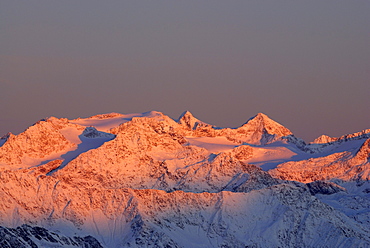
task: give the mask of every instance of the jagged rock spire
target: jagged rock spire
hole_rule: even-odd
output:
[[[258,114],[247,121],[243,126],[245,128],[256,131],[261,131],[265,130],[265,132],[271,135],[276,135],[281,137],[283,136],[292,135],[292,132],[288,129],[282,125],[275,121],[271,119],[266,115],[262,113],[258,113]]]
[[[280,124],[276,122],[271,119],[266,115],[262,113],[260,113],[248,120],[245,124],[238,128],[238,132],[244,134],[246,138],[246,142],[251,144],[262,145],[270,143],[277,139],[285,136],[292,135],[291,131]]]
[[[186,129],[192,130],[196,129],[198,125],[209,125],[205,123],[194,117],[193,114],[188,111],[186,111],[182,113],[177,121],[180,124],[186,127],[188,128]]]

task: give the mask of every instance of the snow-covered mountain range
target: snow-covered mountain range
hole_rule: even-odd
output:
[[[353,247],[370,247],[370,129],[336,138],[323,136],[308,144],[293,135],[290,130],[260,112],[238,128],[219,128],[200,121],[189,112],[185,112],[176,120],[156,111],[133,114],[112,113],[71,120],[52,117],[41,120],[19,135],[7,134],[0,141],[0,246],[5,247]]]

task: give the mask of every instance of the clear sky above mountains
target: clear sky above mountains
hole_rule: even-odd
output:
[[[176,119],[184,110],[189,110],[200,120],[214,125],[233,127],[239,126],[259,112],[263,112],[288,128],[297,136],[309,141],[322,134],[337,136],[370,128],[370,81],[370,1],[208,1],[93,1],[89,0],[39,1],[34,0],[24,1],[2,0],[0,4],[0,136],[9,131],[18,133],[41,118],[50,116],[75,118],[110,112],[129,113],[158,110]]]

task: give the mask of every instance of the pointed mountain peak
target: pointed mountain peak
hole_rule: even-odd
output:
[[[194,117],[192,113],[188,111],[186,111],[182,113],[177,121],[177,123],[186,127],[187,129],[194,130],[201,124],[203,126],[209,126],[209,125],[205,123]]]
[[[282,125],[268,117],[268,116],[262,113],[258,113],[258,114],[247,121],[242,127],[248,129],[257,131],[257,130],[261,131],[263,130],[267,133],[272,135],[283,136],[292,135],[292,132],[288,129]]]
[[[257,114],[254,118],[265,118],[270,119],[267,115],[261,112]]]
[[[179,121],[184,118],[195,118],[191,112],[187,110],[183,112],[178,119],[178,121]]]
[[[248,120],[247,123],[250,121],[254,120],[263,121],[274,121],[265,114],[260,112],[261,113],[259,113],[253,117]]]
[[[333,138],[327,135],[321,135],[312,142],[310,143],[313,144],[321,144],[328,143],[332,142],[336,140],[336,138]]]

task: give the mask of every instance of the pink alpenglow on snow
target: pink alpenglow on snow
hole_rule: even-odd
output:
[[[244,246],[267,247],[340,247],[370,247],[370,201],[368,195],[370,191],[370,132],[366,130],[336,138],[323,136],[308,144],[296,137],[290,130],[260,113],[237,128],[219,128],[199,120],[187,111],[176,120],[156,111],[143,113],[129,114],[113,113],[72,120],[51,117],[38,122],[19,135],[10,134],[1,141],[0,152],[0,191],[2,198],[0,205],[0,242],[30,244],[34,247],[52,246],[58,244],[84,247],[88,244],[92,247],[220,247],[224,246],[239,247]],[[24,235],[19,234],[20,230],[26,231]]]

